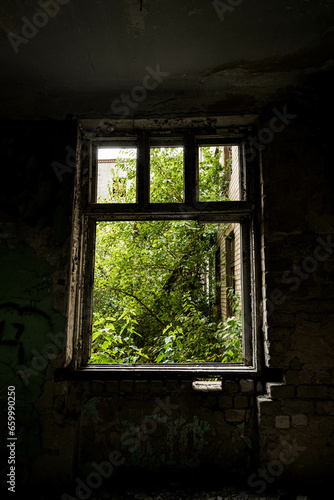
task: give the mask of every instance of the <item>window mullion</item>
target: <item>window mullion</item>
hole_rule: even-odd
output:
[[[89,188],[88,203],[96,203],[97,199],[97,145],[90,142],[89,145],[89,154],[85,154],[84,160],[89,161]]]
[[[136,178],[137,194],[136,199],[137,203],[141,206],[145,206],[149,204],[150,200],[150,152],[149,137],[147,131],[141,131],[139,139],[139,147],[137,163],[137,173]]]
[[[249,221],[245,221],[241,226],[241,266],[242,270],[241,275],[242,288],[243,292],[242,297],[242,303],[243,345],[243,357],[245,364],[249,366],[253,363],[252,346],[252,335],[251,335],[253,327],[252,308],[251,279],[250,252],[251,254],[250,239],[250,232]]]
[[[184,200],[186,205],[191,207],[195,206],[199,199],[198,181],[197,154],[197,150],[195,142],[195,138],[193,134],[189,133],[185,139],[184,162]]]

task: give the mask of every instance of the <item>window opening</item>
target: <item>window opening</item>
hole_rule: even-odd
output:
[[[137,152],[137,148],[117,147],[110,147],[106,148],[97,148],[97,203],[132,203],[136,201],[136,174]]]
[[[254,278],[253,206],[249,197],[250,185],[241,149],[245,149],[241,133],[235,142],[210,135],[198,135],[196,130],[171,131],[130,128],[128,133],[121,130],[109,137],[89,137],[84,145],[93,152],[90,157],[83,153],[76,180],[77,192],[73,230],[73,263],[68,328],[73,334],[73,343],[69,345],[68,357],[73,353],[73,367],[80,367],[86,363],[127,368],[164,366],[183,371],[198,370],[202,373],[220,373],[224,365],[251,367],[254,362],[253,340],[255,287]]]
[[[199,201],[236,201],[240,200],[240,179],[239,156],[239,147],[236,145],[227,145],[223,146],[215,145],[211,146],[200,146],[198,150],[199,164]]]
[[[91,363],[127,363],[242,362],[242,315],[239,295],[229,295],[234,305],[230,313],[222,306],[223,296],[220,280],[226,278],[217,274],[218,270],[226,269],[228,265],[224,245],[229,224],[163,220],[159,221],[97,222],[92,345]],[[220,294],[217,305],[217,289]]]
[[[183,160],[183,147],[150,147],[150,201],[158,203],[167,202],[183,202],[183,171],[184,167]]]

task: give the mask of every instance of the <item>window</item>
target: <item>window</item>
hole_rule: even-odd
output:
[[[96,175],[96,203],[118,203],[135,202],[135,190],[136,170],[137,148],[125,147],[121,148],[110,145],[110,147],[101,147],[97,149]]]
[[[226,315],[229,316],[232,314],[233,306],[233,298],[236,294],[236,278],[235,265],[236,261],[235,254],[235,238],[233,230],[225,240],[226,262]],[[240,277],[240,273],[238,271],[238,278]],[[240,231],[237,232],[240,234]]]
[[[222,128],[202,127],[195,122],[185,121],[167,123],[141,120],[134,126],[125,121],[119,122],[111,133],[100,135],[97,129],[95,134],[83,127],[78,147],[78,165],[74,209],[72,270],[68,328],[69,332],[68,358],[75,368],[87,366],[113,371],[121,370],[214,373],[254,370],[257,366],[256,333],[257,289],[255,285],[256,265],[255,255],[253,181],[244,159],[244,133],[238,128],[233,133]],[[240,343],[232,341],[240,333]]]

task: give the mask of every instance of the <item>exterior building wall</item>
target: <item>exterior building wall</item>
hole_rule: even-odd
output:
[[[227,225],[224,230],[224,234],[220,233],[218,237],[221,259],[220,271],[221,277],[221,317],[225,318],[232,314],[227,293],[227,288],[231,283],[231,272],[228,260],[228,238],[233,236],[234,242],[234,255],[229,257],[234,260],[234,282],[235,292],[241,299],[241,276],[240,243],[240,225],[236,223],[232,223]],[[231,201],[235,201],[240,199],[239,170],[239,155],[238,146],[225,146],[224,157],[225,169],[229,164],[230,178],[228,196]]]

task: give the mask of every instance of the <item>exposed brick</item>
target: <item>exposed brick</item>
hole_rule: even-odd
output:
[[[327,386],[323,385],[302,385],[297,388],[297,396],[301,398],[308,398],[312,399],[312,398],[316,399],[323,398],[328,398],[328,390]]]
[[[327,412],[331,415],[334,415],[334,402],[330,401],[328,401],[324,403],[324,407],[326,411]]]
[[[123,392],[131,392],[133,391],[134,381],[130,380],[124,380],[120,382],[120,391]]]
[[[169,392],[178,392],[180,388],[179,385],[179,383],[175,380],[167,380],[165,384],[165,389]]]
[[[334,415],[334,401],[321,401],[316,403],[316,410],[319,415]]]
[[[138,392],[147,392],[148,390],[148,382],[146,381],[140,380],[136,380],[135,383],[135,391]]]
[[[205,407],[212,408],[217,405],[217,398],[216,396],[212,394],[208,394],[203,397],[203,406]]]
[[[221,395],[218,397],[219,405],[222,408],[232,408],[233,406],[233,400],[232,396],[228,395]]]
[[[224,387],[225,391],[229,394],[234,393],[239,391],[239,387],[237,382],[228,380],[224,382]]]
[[[245,420],[245,411],[243,410],[231,409],[227,409],[229,410],[225,410],[225,418],[227,422],[234,422],[236,423],[241,422]]]
[[[262,396],[257,398],[258,409],[259,411],[262,415],[267,414],[278,414],[282,412],[282,405],[280,401],[275,401],[266,396]]]
[[[275,416],[273,415],[258,415],[259,419],[259,425],[262,427],[273,429],[275,425]]]
[[[234,406],[236,409],[241,408],[246,408],[249,406],[249,402],[247,396],[235,396],[234,399]]]
[[[83,383],[85,382],[81,382],[73,381],[69,386],[69,394],[76,393],[74,394],[79,394],[81,395],[87,391],[87,384]]]
[[[119,392],[119,382],[117,380],[113,380],[106,383],[106,392],[110,393],[111,392]]]
[[[241,392],[250,392],[254,390],[254,381],[250,379],[245,380],[243,379],[241,380],[240,381],[240,388]]]
[[[278,384],[272,383],[267,383],[266,385],[269,396],[273,399],[290,399],[294,397],[295,386],[293,385]]]
[[[193,383],[193,388],[196,390],[204,392],[221,392],[222,390],[222,383],[218,381],[196,381],[194,382]]]
[[[93,381],[91,385],[92,392],[95,394],[96,393],[102,393],[104,390],[104,386],[105,386],[104,382],[100,381]]]
[[[297,414],[299,415],[292,415],[291,419],[292,421],[292,425],[295,426],[306,426],[308,422],[307,417],[308,416],[301,414]]]
[[[275,427],[278,428],[284,429],[285,428],[289,428],[290,426],[290,417],[286,415],[277,415],[275,418]]]
[[[162,392],[163,390],[163,382],[159,380],[154,380],[150,381],[150,392],[155,393]]]
[[[290,414],[294,413],[297,414],[305,414],[310,415],[314,413],[314,406],[313,402],[309,401],[306,401],[294,399],[293,400],[289,400],[283,401],[283,407],[284,411]]]

